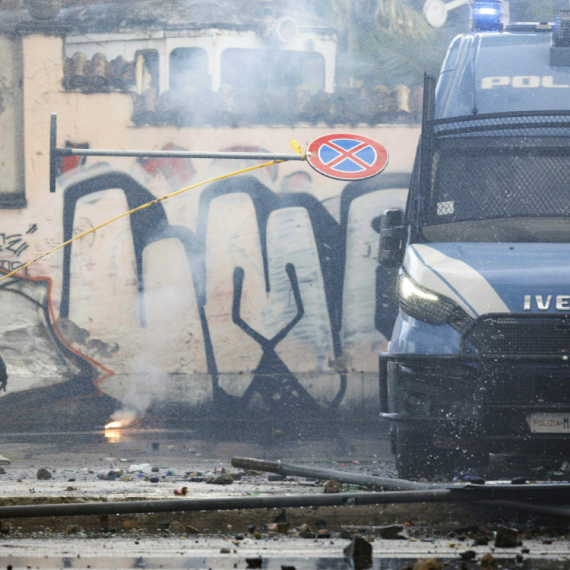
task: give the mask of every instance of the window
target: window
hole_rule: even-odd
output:
[[[239,91],[279,91],[286,90],[291,91],[301,85],[306,85],[313,94],[325,87],[325,60],[321,54],[313,52],[305,52],[278,50],[232,49],[224,50],[221,60],[221,83],[230,85]]]
[[[206,50],[199,48],[176,48],[170,54],[170,89],[182,89],[188,87],[195,87],[199,89],[208,89],[211,87],[208,72],[208,62]]]

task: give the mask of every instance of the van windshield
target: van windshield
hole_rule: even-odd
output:
[[[570,225],[567,218],[570,214],[570,139],[563,137],[546,139],[542,137],[487,137],[441,140],[433,155],[429,201],[423,215],[423,234],[430,241],[502,241],[569,241]]]

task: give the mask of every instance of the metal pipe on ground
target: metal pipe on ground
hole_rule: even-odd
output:
[[[24,505],[0,507],[0,519],[42,517],[100,515],[169,512],[185,512],[307,507],[326,506],[354,506],[402,503],[470,502],[494,506],[503,506],[521,510],[526,510],[539,514],[570,517],[570,507],[548,505],[526,502],[522,499],[533,500],[533,494],[521,494],[521,487],[527,487],[529,492],[534,485],[522,486],[506,486],[503,492],[497,493],[497,489],[467,485],[459,488],[398,491],[393,491],[378,493],[346,493],[314,495],[251,497],[233,497],[219,498],[134,501],[68,504]],[[558,505],[564,499],[568,500],[568,492],[559,497],[559,486],[550,486],[549,493],[558,498]],[[534,493],[535,498],[544,495],[544,489],[538,489],[542,493]],[[514,501],[508,501],[509,497],[519,499]]]
[[[556,503],[557,508],[566,509],[559,504],[566,502],[570,505],[570,484],[565,485],[557,484],[525,484],[521,485],[505,484],[488,484],[484,485],[466,484],[434,484],[413,482],[407,480],[386,478],[328,469],[309,467],[277,461],[270,461],[236,457],[231,460],[232,466],[240,468],[271,472],[291,476],[300,476],[317,479],[333,479],[346,484],[355,484],[386,491],[401,491],[450,490],[456,493],[468,492],[470,493],[481,492],[484,498],[497,502],[510,499],[513,506],[518,500],[518,509],[524,500],[548,503]]]
[[[298,476],[317,479],[333,479],[341,483],[360,485],[365,487],[388,491],[421,490],[447,488],[447,486],[414,482],[400,479],[394,479],[362,474],[345,472],[337,470],[302,466],[278,461],[268,461],[249,458],[234,457],[231,461],[231,466],[248,470],[255,470],[280,474],[284,476]]]

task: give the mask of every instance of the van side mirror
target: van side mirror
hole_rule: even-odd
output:
[[[393,209],[388,209],[384,211],[380,221],[380,236],[379,263],[386,267],[397,267],[402,263],[404,256],[406,236],[406,229],[404,225],[404,210],[395,208]]]

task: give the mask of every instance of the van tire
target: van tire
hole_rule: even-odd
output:
[[[396,467],[399,478],[404,479],[432,478],[437,474],[446,475],[451,471],[454,461],[454,455],[438,449],[433,446],[430,438],[419,432],[413,430],[405,431],[399,428],[396,430]]]

